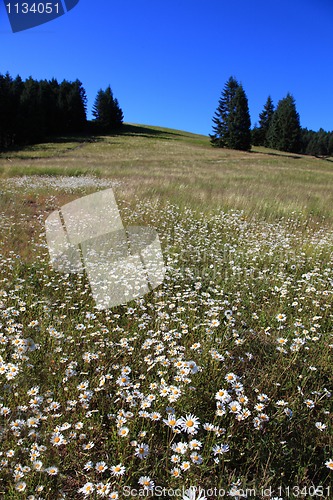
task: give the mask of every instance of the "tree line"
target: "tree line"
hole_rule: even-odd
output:
[[[212,146],[243,150],[250,150],[252,145],[266,147],[287,152],[320,156],[333,156],[333,132],[327,132],[321,129],[317,132],[300,127],[300,115],[297,111],[294,97],[289,92],[284,98],[280,100],[275,108],[272,99],[269,95],[259,118],[259,125],[255,124],[251,130],[251,124],[247,97],[243,87],[234,77],[230,77],[226,83],[220,97],[216,111],[213,117],[213,133],[210,135]]]
[[[8,73],[4,75],[0,74],[0,150],[44,141],[55,136],[86,133],[101,133],[119,130],[123,123],[123,112],[109,85],[105,90],[99,89],[92,110],[93,122],[87,121],[87,99],[85,89],[78,79],[73,82],[63,80],[60,84],[56,79],[46,80],[36,80],[30,77],[24,81],[19,75],[14,79]],[[210,135],[212,146],[243,150],[250,150],[252,145],[263,146],[282,151],[320,156],[333,156],[333,132],[327,132],[321,129],[317,132],[301,127],[294,97],[289,93],[275,106],[269,95],[259,118],[259,124],[251,128],[251,123],[247,97],[244,88],[234,77],[230,77],[221,94],[216,111],[213,117],[213,133]]]
[[[63,80],[60,84],[56,79],[46,80],[36,80],[31,77],[23,81],[20,76],[13,78],[7,73],[4,75],[0,74],[0,149],[7,149],[17,146],[41,142],[54,136],[85,133],[91,131],[87,119],[87,99],[85,90],[78,79],[73,82]],[[117,130],[123,123],[123,114],[118,101],[114,97],[110,86],[105,90],[100,89],[97,94],[92,111],[94,118],[94,130],[99,131]]]

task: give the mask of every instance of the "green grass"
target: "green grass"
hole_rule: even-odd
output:
[[[333,463],[332,398],[333,303],[332,278],[333,246],[332,163],[324,160],[260,149],[247,153],[212,148],[207,137],[156,127],[126,124],[123,135],[71,138],[1,154],[0,168],[0,498],[15,500],[28,498],[82,500],[82,488],[91,482],[95,490],[89,498],[104,498],[96,493],[101,484],[122,499],[129,498],[124,487],[140,490],[143,477],[149,476],[156,486],[170,491],[163,498],[174,498],[177,488],[195,486],[207,490],[225,490],[224,496],[239,489],[258,500],[332,497]],[[166,268],[164,283],[141,299],[104,311],[96,311],[86,276],[59,274],[50,267],[43,223],[49,213],[77,197],[112,185],[125,226],[150,226],[156,228],[161,241]],[[198,420],[197,433],[190,435],[178,423],[176,432],[164,422],[172,406],[177,418]],[[179,440],[193,447],[193,438],[201,442],[199,449],[179,450]],[[114,475],[111,468],[121,463],[126,469],[123,476]],[[137,444],[147,445],[147,457],[139,456]],[[95,464],[103,461],[108,468],[99,474]],[[49,474],[52,465],[59,469],[56,475]],[[220,454],[216,448],[227,445]],[[228,399],[240,405],[234,408]]]
[[[267,219],[290,215],[294,212],[302,212],[306,217],[311,216],[320,221],[324,216],[329,223],[333,223],[333,162],[306,156],[287,154],[255,147],[250,153],[211,148],[208,137],[157,127],[126,125],[123,135],[90,138],[77,138],[77,142],[61,142],[39,145],[0,155],[0,170],[2,178],[15,175],[81,175],[90,174],[124,181],[124,186],[121,196],[155,197],[162,202],[171,201],[188,204],[204,211],[217,208],[245,210],[249,214],[255,214]]]

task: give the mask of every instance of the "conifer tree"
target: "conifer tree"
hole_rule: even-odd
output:
[[[94,117],[97,124],[103,128],[107,130],[116,130],[120,128],[123,122],[123,113],[116,98],[114,98],[110,84],[104,92],[101,88],[97,94],[92,111]]]
[[[247,151],[251,149],[251,130],[250,132],[251,123],[248,105],[248,100],[241,84],[237,89],[233,101],[233,105],[229,117],[229,142],[228,147],[232,149]]]
[[[210,137],[213,146],[244,150],[249,150],[251,146],[251,137],[250,128],[251,124],[248,106],[248,101],[244,90],[234,77],[230,77],[225,86],[218,103],[218,106],[213,118],[213,133]]]
[[[231,107],[232,102],[235,97],[236,91],[239,86],[239,84],[234,77],[230,77],[226,83],[218,103],[218,106],[215,113],[213,117],[213,130],[214,134],[210,135],[212,145],[219,147],[228,147],[229,135],[229,118]]]
[[[272,100],[270,96],[268,96],[267,100],[264,106],[263,110],[259,115],[259,129],[258,131],[260,144],[257,144],[263,146],[268,146],[268,138],[267,136],[268,132],[274,112],[274,105]]]
[[[283,151],[297,153],[301,151],[301,130],[299,114],[296,109],[295,101],[292,95],[289,92],[284,99],[280,100],[272,118],[267,136],[269,147]]]
[[[13,79],[7,72],[5,75],[0,74],[0,147],[6,147],[10,146],[13,142],[13,135],[12,126],[13,122],[12,97],[12,93]]]

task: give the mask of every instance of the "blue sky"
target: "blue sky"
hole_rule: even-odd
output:
[[[127,122],[165,126],[206,134],[211,132],[212,118],[226,80],[232,75],[242,83],[248,97],[252,124],[256,122],[268,95],[271,95],[275,104],[290,91],[295,98],[302,126],[316,130],[322,127],[326,130],[333,130],[333,32],[333,0],[158,0],[80,0],[77,6],[65,15],[39,27],[12,34],[3,2],[0,1],[0,74],[8,71],[13,76],[19,74],[22,78],[51,79],[81,80],[88,96],[88,118],[98,89],[110,85],[122,108]]]

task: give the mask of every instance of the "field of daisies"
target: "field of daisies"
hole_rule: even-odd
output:
[[[50,267],[44,224],[47,215],[64,202],[113,185],[110,181],[85,177],[36,177],[1,180],[0,188],[2,199],[0,223],[0,499],[120,499],[146,496],[152,498],[255,498],[260,499],[333,498],[332,380],[333,328],[333,231],[329,226],[297,215],[270,223],[238,211],[202,213],[166,203],[160,204],[150,200],[137,200],[129,206],[117,198],[124,224],[154,227],[160,236],[166,269],[165,282],[145,297],[106,311],[97,311],[85,276],[59,274]]]

